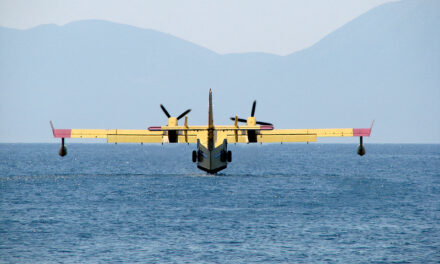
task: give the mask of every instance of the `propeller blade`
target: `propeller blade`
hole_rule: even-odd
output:
[[[256,121],[256,124],[262,125],[266,125],[273,126],[273,124],[265,122],[260,121]]]
[[[256,100],[254,100],[251,113],[251,117],[254,117],[256,105]]]
[[[163,111],[168,118],[172,117],[171,116],[166,109],[161,103],[160,106]]]
[[[242,122],[246,123],[248,121],[245,119],[238,118],[237,120],[240,122]],[[231,117],[230,119],[234,121],[235,121],[235,117]]]
[[[186,115],[192,110],[190,109],[187,110],[181,114],[177,117],[177,120],[179,120]]]

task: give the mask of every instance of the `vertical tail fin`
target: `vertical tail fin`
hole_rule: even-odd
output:
[[[210,88],[209,93],[209,110],[208,129],[208,148],[210,151],[214,149],[214,126],[213,119],[212,100],[212,92]]]
[[[212,101],[212,92],[210,88],[209,93],[209,115],[208,124],[209,128],[213,128],[214,124],[213,123],[213,118]]]

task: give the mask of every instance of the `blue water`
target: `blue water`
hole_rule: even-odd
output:
[[[349,144],[232,145],[233,159],[229,167],[217,176],[211,176],[199,171],[191,161],[191,152],[195,146],[179,145],[155,146],[145,145],[69,144],[67,157],[61,158],[57,155],[58,144],[0,144],[0,263],[136,263],[404,263],[440,263],[440,145],[385,145],[367,144],[367,155],[361,158],[355,154],[356,146]]]

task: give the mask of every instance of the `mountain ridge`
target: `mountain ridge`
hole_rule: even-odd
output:
[[[85,128],[142,128],[167,122],[157,105],[164,103],[171,112],[180,112],[188,107],[194,108],[189,117],[191,124],[206,124],[207,92],[210,87],[214,90],[215,123],[230,123],[228,117],[236,115],[246,118],[253,100],[258,99],[257,118],[275,123],[277,128],[326,127],[367,127],[374,118],[377,122],[371,142],[440,142],[440,126],[435,121],[440,112],[436,102],[440,97],[440,40],[438,32],[440,24],[438,4],[434,1],[402,1],[382,5],[358,17],[308,48],[285,56],[262,53],[241,53],[219,54],[198,45],[158,31],[98,20],[73,22],[62,26],[44,25],[25,30],[0,28],[0,81],[1,87],[0,142],[31,142],[52,141],[48,121],[52,118],[57,126]]]

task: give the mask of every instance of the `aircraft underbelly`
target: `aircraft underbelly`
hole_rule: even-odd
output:
[[[222,162],[221,156],[223,151],[226,151],[224,144],[221,145],[215,148],[211,151],[209,151],[206,147],[201,144],[198,146],[199,155],[197,167],[202,170],[206,171],[209,173],[215,173],[224,169],[228,166],[226,160]]]

